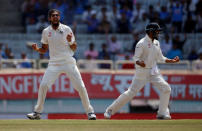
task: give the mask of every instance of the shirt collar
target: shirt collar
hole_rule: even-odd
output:
[[[148,42],[153,43],[151,38],[146,34],[145,38]]]

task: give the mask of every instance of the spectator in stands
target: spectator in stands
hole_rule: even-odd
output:
[[[118,0],[118,3],[120,7],[121,10],[122,8],[123,10],[124,6],[126,6],[131,10],[133,10],[133,0]]]
[[[38,22],[36,24],[36,29],[38,33],[41,33],[44,28],[48,27],[48,22],[46,20],[44,15],[42,15],[38,17]]]
[[[179,49],[178,49],[176,44],[173,44],[172,49],[168,52],[166,57],[172,59],[176,57],[174,56],[179,56],[180,59],[183,59],[182,55],[182,51]]]
[[[149,9],[147,13],[148,19],[149,17],[150,22],[153,20],[155,11],[153,5],[149,5]]]
[[[189,13],[187,16],[187,18],[184,25],[184,32],[189,33],[194,33],[195,32],[196,22],[196,21],[192,19],[192,15]]]
[[[5,59],[13,59],[14,57],[13,53],[12,52],[11,48],[8,47],[8,45],[6,45],[4,51],[3,56],[1,56]]]
[[[75,3],[76,5],[75,1],[71,1],[73,0],[69,1],[68,0],[68,4],[66,10],[64,14],[65,15],[64,19],[64,23],[66,23],[70,25],[72,25],[74,21],[75,11],[75,5],[76,7]]]
[[[108,22],[109,18],[109,15],[107,11],[107,8],[106,7],[102,7],[100,12],[98,12],[97,16],[97,20],[100,21],[104,20],[103,19],[104,16],[105,18]]]
[[[188,56],[188,60],[190,60],[190,61],[198,59],[198,55],[194,49],[192,49],[192,50]]]
[[[117,9],[116,5],[114,5],[112,6],[112,10],[113,11],[109,12],[109,18],[112,29],[113,34],[115,31],[116,33],[116,23],[118,20],[119,18],[120,20],[120,14],[118,10]]]
[[[29,33],[34,33],[32,32],[36,33],[34,32],[35,30],[35,25],[37,21],[37,14],[35,8],[35,3],[33,1],[29,1],[26,6],[24,11],[24,15],[23,13],[26,27],[26,32]]]
[[[29,2],[29,0],[24,0],[21,6],[21,11],[22,15],[21,19],[21,23],[24,28],[24,32],[26,28],[26,21],[27,13],[27,9]]]
[[[87,21],[88,27],[88,33],[97,33],[98,29],[98,25],[99,23],[96,17],[96,11],[92,11],[91,13],[91,17],[90,18],[89,17]]]
[[[107,5],[107,1],[105,0],[95,0],[91,1],[91,2],[94,6],[95,8],[99,9],[104,6]],[[90,3],[90,1],[88,2]],[[93,1],[94,1],[94,2],[93,3]]]
[[[125,13],[127,19],[130,20],[132,17],[132,12],[127,5],[124,5],[122,10],[121,8],[120,10],[120,14]]]
[[[168,34],[166,34],[163,41],[161,43],[161,49],[164,56],[167,56],[167,54],[172,48],[172,40],[171,42],[170,38]]]
[[[121,14],[121,18],[119,20],[118,18],[117,25],[117,32],[120,33],[129,33],[130,31],[130,23],[128,19],[127,18],[126,14],[122,12]]]
[[[121,47],[121,43],[118,41],[117,40],[117,39],[115,35],[111,36],[111,38],[109,41],[108,36],[107,34],[107,39],[109,47],[109,51],[111,55],[112,60],[116,60],[117,53],[118,55],[120,52]]]
[[[145,13],[141,14],[143,15],[140,20],[136,21],[136,22],[132,20],[131,23],[132,21],[131,25],[133,29],[133,32],[141,34],[145,31],[144,27],[149,23],[149,19],[147,18],[147,14]]]
[[[89,46],[89,50],[85,51],[84,54],[86,57],[87,59],[87,57],[91,57],[91,59],[96,59],[98,56],[98,51],[96,50],[94,50],[94,43],[90,43]]]
[[[177,1],[175,5],[172,6],[172,12],[171,10],[172,18],[172,25],[176,28],[178,33],[181,32],[182,23],[183,19],[183,5],[179,2]]]
[[[159,12],[155,11],[154,10],[153,15],[150,19],[150,22],[153,22],[161,24],[161,22],[159,16]],[[149,14],[150,16],[150,11]]]
[[[103,43],[101,48],[101,52],[100,50],[98,58],[101,59],[105,59],[106,58],[110,56],[109,53],[108,48],[107,50],[107,45],[104,43]],[[106,57],[106,56],[107,56],[107,57]]]
[[[202,5],[202,0],[198,0],[198,2],[196,4],[196,14],[198,14],[202,12],[202,7],[201,9]]]
[[[75,13],[81,15],[82,15],[85,10],[85,7],[88,1],[89,0],[76,0],[76,6]]]
[[[87,9],[83,12],[82,17],[83,23],[88,23],[88,20],[91,18],[92,12],[93,11],[91,5],[87,5],[86,8]]]
[[[32,68],[32,64],[31,63],[27,58],[26,54],[25,53],[21,53],[21,59],[25,61],[23,62],[21,62],[18,66],[17,64],[17,68]]]
[[[145,10],[141,8],[141,4],[140,3],[136,3],[136,7],[133,12],[133,17],[132,15],[131,22],[134,23],[135,23],[142,19],[142,17],[145,12]],[[152,14],[153,13],[149,14],[152,15]]]
[[[98,32],[100,33],[104,33],[102,34],[107,33],[113,32],[111,30],[111,26],[109,20],[108,22],[107,17],[105,14],[102,18],[102,19],[99,24],[98,28]]]
[[[130,63],[124,63],[126,64],[122,64],[122,69],[134,69],[135,67],[135,65]],[[125,55],[125,60],[130,60],[130,56],[129,55]]]
[[[36,0],[35,3],[35,11],[37,15],[36,17],[43,16],[41,15],[46,16],[49,15],[47,13],[49,9],[48,4],[49,4],[49,0]]]
[[[170,21],[170,14],[167,10],[167,7],[166,6],[162,6],[161,9],[160,14],[159,12],[160,25],[163,25],[161,26],[165,28],[166,27],[166,23],[167,25]]]
[[[196,24],[197,27],[197,32],[198,32],[202,33],[202,23],[201,25],[202,21],[202,11],[198,13],[197,16],[197,23],[196,21],[197,25]]]
[[[4,45],[6,46],[3,48],[3,44],[0,44],[0,69],[1,67],[5,68],[3,67],[7,68],[12,67],[10,68],[15,68],[16,66],[15,62],[13,63],[3,63],[1,66],[1,60],[4,59],[13,59],[14,57],[12,51],[11,53],[11,48],[8,48],[8,45]]]
[[[180,36],[178,34],[173,38],[172,42],[173,40],[173,44],[177,45],[177,48],[181,50],[182,50],[183,47],[185,42],[186,42],[187,38],[186,34],[184,34],[184,40],[180,40]]]

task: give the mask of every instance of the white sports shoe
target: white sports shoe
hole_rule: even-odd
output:
[[[157,119],[162,120],[170,120],[171,118],[171,116],[169,115],[165,115],[157,114]]]
[[[96,120],[96,116],[95,113],[88,113],[88,120]]]
[[[112,110],[109,110],[104,113],[104,118],[106,119],[110,119],[112,115]]]
[[[41,113],[35,112],[27,114],[27,117],[31,120],[40,120],[41,118]]]

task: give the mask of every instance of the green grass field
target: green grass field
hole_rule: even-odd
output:
[[[202,131],[202,120],[98,120],[94,121],[84,120],[0,120],[0,131]]]

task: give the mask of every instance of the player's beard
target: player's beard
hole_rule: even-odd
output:
[[[51,23],[52,27],[56,29],[59,27],[59,22],[55,23]]]
[[[158,40],[159,34],[155,33],[153,33],[153,39],[154,39]]]

